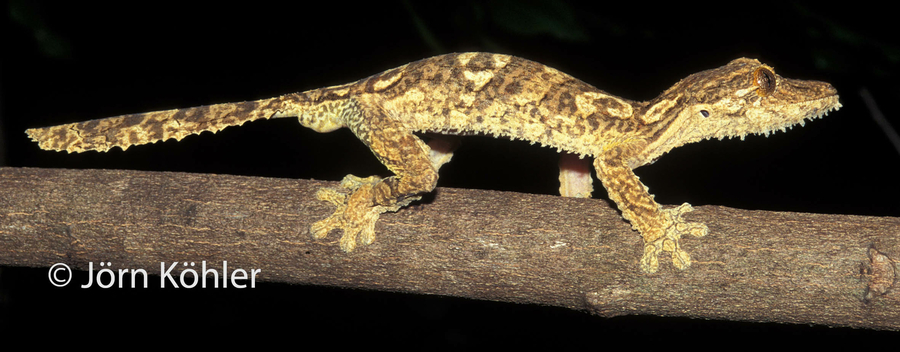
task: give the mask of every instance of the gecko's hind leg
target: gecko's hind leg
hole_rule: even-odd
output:
[[[317,193],[318,198],[338,206],[331,216],[312,225],[310,230],[315,238],[323,238],[333,229],[344,230],[339,244],[344,251],[350,252],[359,244],[371,244],[375,238],[375,224],[382,213],[396,211],[414,201],[420,199],[422,194],[432,191],[436,184],[438,177],[436,164],[444,164],[450,157],[436,157],[431,154],[431,149],[399,121],[391,116],[376,104],[356,100],[344,114],[346,120],[344,124],[363,142],[394,175],[386,178],[382,178],[375,176],[364,178],[349,175],[344,178],[339,189],[324,188]]]
[[[567,152],[560,153],[559,165],[560,173],[559,177],[560,185],[559,191],[561,196],[567,197],[590,198],[593,191],[593,180],[590,168],[591,164],[590,160]]]

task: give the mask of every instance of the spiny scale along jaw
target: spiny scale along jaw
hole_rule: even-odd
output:
[[[721,67],[693,74],[677,83],[648,104],[642,119],[646,123],[658,123],[669,126],[659,130],[665,132],[655,134],[658,138],[650,143],[651,155],[658,156],[677,146],[710,138],[738,137],[742,139],[749,134],[767,134],[779,130],[783,131],[796,124],[804,124],[806,119],[820,118],[841,107],[836,90],[829,84],[824,82],[788,79],[774,73],[774,69],[754,59],[738,58]]]

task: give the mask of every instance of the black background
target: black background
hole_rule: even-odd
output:
[[[829,81],[839,90],[844,109],[786,133],[685,145],[637,172],[662,204],[724,205],[737,208],[900,217],[900,153],[877,124],[858,93],[867,88],[890,123],[900,127],[897,104],[900,53],[892,10],[844,2],[841,6],[780,2],[746,2],[709,5],[592,2],[590,6],[560,1],[485,1],[264,3],[154,4],[9,1],[4,26],[0,114],[0,165],[22,167],[129,169],[338,180],[346,174],[388,174],[368,150],[345,130],[323,135],[301,127],[293,118],[265,121],[189,138],[103,153],[66,154],[39,150],[24,134],[25,129],[132,113],[263,98],[353,81],[419,59],[448,52],[485,51],[511,54],[544,63],[621,97],[648,100],[684,76],[743,56],[761,59],[785,77]],[[475,301],[454,298],[263,283],[253,290],[57,289],[46,283],[46,269],[0,267],[0,329],[50,331],[88,329],[103,332],[131,331],[151,338],[177,332],[207,336],[210,341],[289,337],[299,350],[324,340],[338,346],[375,345],[427,348],[602,346],[625,342],[627,347],[765,345],[775,341],[802,344],[898,337],[895,333],[825,327],[644,317],[602,318],[558,308]],[[556,151],[519,142],[474,137],[466,139],[451,163],[442,168],[439,186],[556,194]]]

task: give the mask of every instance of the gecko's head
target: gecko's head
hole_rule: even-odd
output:
[[[837,92],[829,83],[790,79],[778,75],[772,68],[754,59],[739,58],[721,67],[693,74],[677,83],[647,105],[642,121],[647,124],[662,123],[665,136],[660,135],[663,144],[675,144],[666,146],[658,145],[662,152],[683,144],[710,138],[743,137],[749,134],[768,134],[777,130],[784,130],[795,124],[802,124],[808,119],[822,117],[830,111],[840,108]]]

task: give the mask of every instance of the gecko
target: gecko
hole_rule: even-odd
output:
[[[560,164],[579,165],[593,158],[594,172],[623,216],[643,238],[643,254],[638,263],[642,272],[653,273],[659,269],[659,256],[670,255],[674,268],[687,269],[693,258],[680,246],[683,235],[704,236],[710,231],[704,223],[686,221],[682,216],[693,210],[688,202],[676,207],[661,207],[633,171],[679,146],[712,138],[742,138],[751,134],[767,134],[822,117],[841,107],[836,89],[826,82],[784,78],[756,59],[738,58],[723,66],[691,74],[649,101],[636,101],[618,97],[550,67],[527,59],[501,54],[473,52],[446,54],[412,62],[354,82],[266,99],[126,115],[28,130],[27,135],[43,149],[68,152],[105,151],[184,137],[260,119],[296,117],[302,126],[324,133],[348,127],[394,175],[388,177],[347,175],[338,186],[319,189],[317,198],[335,205],[334,213],[308,227],[314,239],[324,238],[335,228],[343,231],[338,245],[346,252],[375,241],[375,225],[381,213],[397,211],[435,188],[440,167],[451,160],[457,141],[438,137],[427,143],[417,135],[425,133],[449,136],[482,135],[527,141],[556,149],[566,155]],[[561,192],[567,196],[589,197],[592,189],[589,165],[586,170],[563,170]]]

